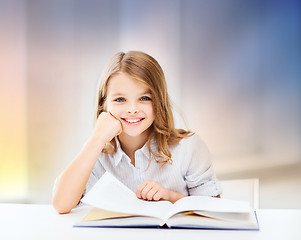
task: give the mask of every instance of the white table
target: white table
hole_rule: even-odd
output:
[[[143,240],[167,240],[188,239],[186,240],[201,239],[209,240],[214,239],[229,239],[234,240],[263,239],[265,240],[270,239],[301,240],[301,209],[295,210],[258,210],[257,213],[260,226],[260,231],[244,231],[222,230],[195,230],[173,229],[146,229],[98,228],[73,228],[72,225],[79,220],[92,208],[85,206],[75,209],[69,214],[61,215],[56,213],[50,205],[4,204],[0,204],[0,240],[13,239],[53,239],[57,240],[62,239],[66,240],[87,239],[128,239],[132,240],[136,239]]]

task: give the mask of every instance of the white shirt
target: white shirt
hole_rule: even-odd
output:
[[[215,196],[221,194],[221,188],[218,184],[214,173],[212,163],[208,149],[198,136],[195,133],[193,136],[184,138],[177,144],[170,147],[173,163],[171,164],[167,163],[161,168],[161,164],[156,162],[152,156],[149,164],[149,152],[146,144],[135,152],[135,166],[131,164],[131,160],[121,149],[120,144],[117,139],[117,147],[115,152],[111,154],[101,153],[94,167],[87,183],[84,194],[90,190],[107,170],[134,192],[141,183],[146,180],[154,180],[167,189],[186,195],[200,195]],[[157,145],[153,138],[151,142],[151,149],[157,154]]]

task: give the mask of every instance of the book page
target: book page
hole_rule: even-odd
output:
[[[128,217],[137,216],[137,215],[121,213],[114,212],[97,208],[93,208],[81,221],[91,221],[107,219],[115,218]]]
[[[197,215],[209,217],[222,220],[225,221],[237,221],[241,222],[245,221],[249,221],[250,217],[250,215],[254,215],[253,212],[247,212],[249,213],[241,212],[243,213],[238,212],[232,213],[234,212],[227,213],[229,212],[217,212],[199,211],[194,211],[193,213]]]
[[[222,213],[221,212],[222,219],[218,217],[210,215],[217,215],[221,213],[215,212],[216,213],[211,212],[208,214],[204,214],[199,215],[195,213],[191,212],[187,213],[177,214],[167,220],[167,225],[172,227],[195,228],[221,229],[226,229],[255,230],[259,230],[259,226],[257,220],[255,212],[243,213]]]
[[[164,219],[173,203],[166,201],[148,201],[137,198],[136,194],[129,189],[111,174],[107,171],[87,194],[83,197],[82,202],[93,206],[102,209],[115,212],[148,216]]]
[[[188,196],[190,197],[186,197],[179,200],[174,204],[170,210],[168,217],[170,217],[179,212],[188,211],[195,211],[199,210],[211,212],[232,213],[247,213],[251,211],[251,210],[250,206],[248,202],[232,200],[220,198],[211,197],[207,196]]]

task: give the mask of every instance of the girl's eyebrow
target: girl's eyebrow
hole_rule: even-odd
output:
[[[111,95],[114,97],[115,96],[125,95],[121,93],[115,93]]]
[[[145,91],[139,95],[150,94],[151,94],[150,90],[147,90]]]
[[[122,96],[127,95],[125,93],[117,92],[118,93],[113,93],[112,95],[113,97],[118,96]],[[150,90],[147,90],[139,94],[140,95],[151,94]]]

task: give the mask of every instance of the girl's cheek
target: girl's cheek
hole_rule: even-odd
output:
[[[105,106],[105,111],[107,112],[111,112],[112,114],[112,108],[111,104],[107,104],[103,105]]]
[[[107,108],[107,112],[109,112],[117,118],[119,119],[119,114],[118,107],[116,110],[116,107],[110,106],[108,104]]]

